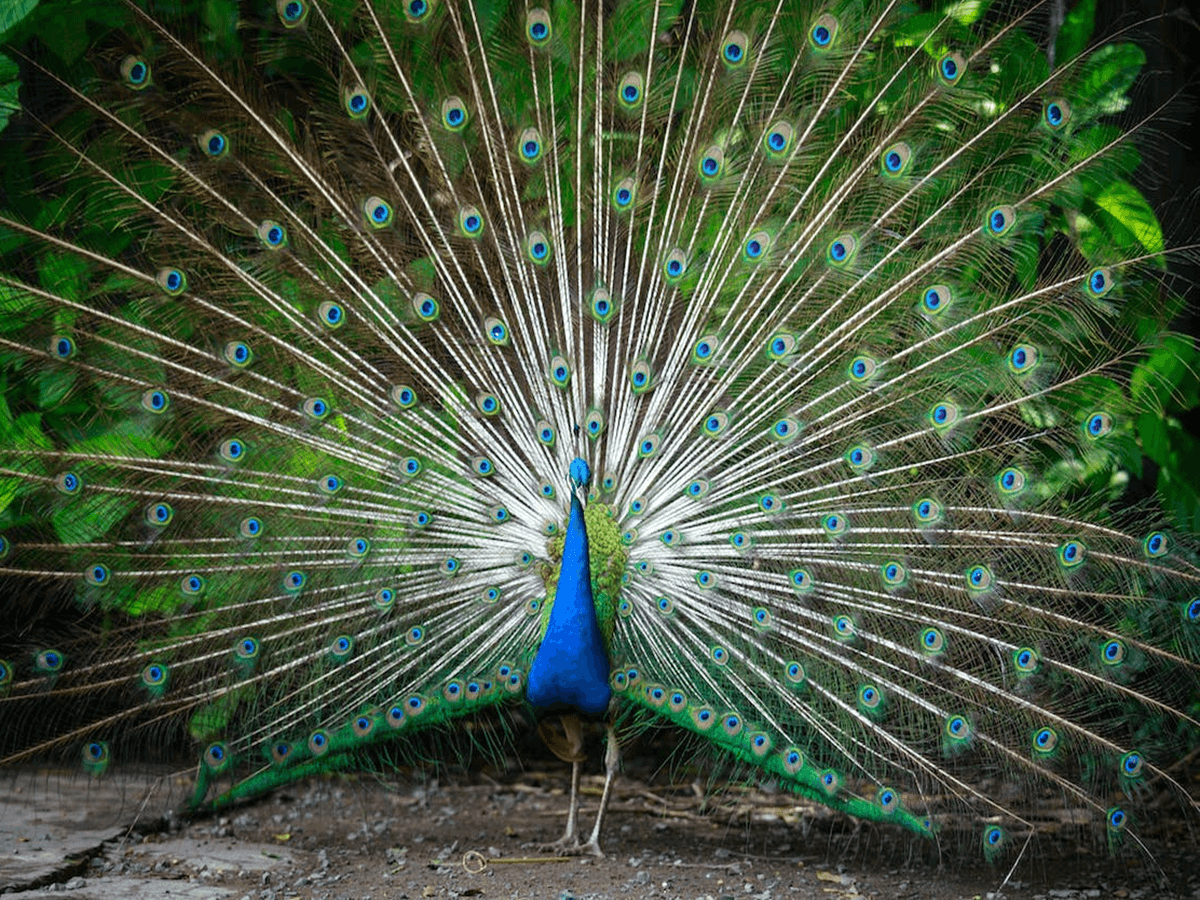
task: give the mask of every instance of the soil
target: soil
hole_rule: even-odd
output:
[[[1147,852],[1122,850],[1115,855],[1061,834],[990,865],[961,859],[978,853],[948,852],[948,840],[919,840],[895,828],[859,823],[787,794],[727,784],[714,794],[697,783],[675,782],[636,760],[626,761],[602,836],[605,858],[557,858],[539,848],[562,833],[569,790],[569,766],[552,759],[505,773],[443,771],[436,779],[417,771],[314,779],[220,814],[183,821],[173,814],[189,788],[187,776],[111,774],[97,781],[37,768],[0,773],[0,893],[54,892],[73,898],[217,900],[339,900],[343,898],[549,898],[555,900],[625,898],[823,898],[967,898],[1000,896],[1012,898],[1200,898],[1195,840],[1181,826],[1162,828]],[[585,776],[582,827],[589,832],[603,780]]]

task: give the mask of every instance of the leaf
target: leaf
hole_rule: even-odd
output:
[[[1098,49],[1084,64],[1077,94],[1072,99],[1074,111],[1089,119],[1099,115],[1118,113],[1126,109],[1130,102],[1126,94],[1146,61],[1145,53],[1135,44],[1111,44]]]
[[[1141,193],[1130,182],[1118,181],[1110,184],[1094,199],[1098,206],[1107,212],[1118,222],[1129,231],[1135,240],[1148,252],[1152,254],[1162,253],[1164,249],[1164,241],[1161,227],[1152,209]]]
[[[84,495],[73,499],[56,511],[51,520],[52,526],[59,541],[65,544],[75,544],[88,543],[106,535],[116,524],[133,510],[136,505],[134,501],[102,493],[87,494],[86,484]]]
[[[1096,0],[1081,0],[1067,15],[1055,41],[1055,65],[1061,66],[1077,57],[1089,44],[1095,29]]]
[[[39,0],[5,0],[5,4],[0,4],[0,43],[7,38],[7,32],[28,15],[38,4]]]

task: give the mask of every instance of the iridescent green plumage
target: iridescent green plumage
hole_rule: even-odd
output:
[[[1149,779],[1198,812],[1168,767],[1196,743],[1200,585],[1194,545],[1147,506],[1121,508],[1122,469],[1138,464],[1138,416],[1158,411],[1150,361],[1194,352],[1165,329],[1180,303],[1166,288],[1172,253],[1130,177],[1145,122],[1113,124],[1142,56],[1132,43],[1089,47],[1085,9],[1062,35],[1052,68],[1038,7],[1011,18],[958,5],[921,13],[899,4],[476,3],[281,0],[186,9],[122,6],[84,48],[45,36],[53,5],[9,37],[28,86],[0,223],[2,575],[69,583],[80,621],[61,634],[35,618],[0,644],[0,762],[66,751],[95,773],[133,757],[164,729],[194,743],[202,761],[193,806],[229,803],[316,772],[355,768],[420,731],[520,705],[554,600],[576,455],[594,471],[588,512],[593,593],[611,667],[609,725],[673,724],[716,751],[838,810],[932,834],[939,814],[966,809],[988,854],[1034,827],[1030,813],[1047,790],[1072,798],[1114,843],[1136,826]]]

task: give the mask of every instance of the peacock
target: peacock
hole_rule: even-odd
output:
[[[1040,829],[1039,804],[1061,802],[1101,844],[1138,847],[1140,829],[1165,809],[1194,827],[1200,807],[1178,762],[1200,743],[1200,569],[1190,528],[1124,489],[1141,460],[1141,430],[1163,418],[1171,371],[1187,376],[1191,341],[1169,330],[1184,307],[1171,273],[1192,251],[1173,246],[1129,178],[1164,112],[1121,116],[1144,56],[1127,31],[1096,41],[1093,4],[1054,24],[1055,4],[649,0],[135,0],[98,6],[69,0],[37,6],[4,37],[22,101],[6,125],[0,229],[0,567],[7,613],[0,645],[0,765],[63,758],[94,777],[181,745],[196,762],[190,811],[220,808],[315,774],[381,766],[432,733],[502,740],[479,722],[562,721],[577,788],[590,721],[604,728],[607,795],[629,736],[663,725],[760,778],[838,811],[935,840],[952,822],[988,860],[1020,848]],[[585,840],[573,801],[561,850],[602,854],[600,818]]]

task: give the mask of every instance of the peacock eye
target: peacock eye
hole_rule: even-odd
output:
[[[465,127],[469,119],[467,108],[460,97],[456,96],[446,97],[441,106],[441,120],[443,128],[450,132],[461,132]]]
[[[139,91],[144,89],[151,83],[150,74],[150,67],[146,60],[137,56],[127,56],[122,61],[120,65],[121,76],[125,86],[131,90]]]
[[[636,192],[636,188],[632,179],[627,178],[618,182],[614,188],[612,194],[612,200],[615,208],[620,211],[625,211],[631,209],[634,203]]]
[[[533,8],[526,15],[526,34],[530,43],[535,46],[541,46],[547,43],[552,35],[552,23],[548,12],[541,8]]]
[[[371,106],[370,97],[364,88],[360,87],[345,88],[343,95],[343,107],[351,119],[357,120],[366,118]]]
[[[898,142],[885,149],[881,157],[881,170],[886,177],[897,178],[903,175],[908,171],[912,158],[912,150],[906,142]]]
[[[763,145],[769,159],[773,161],[784,161],[792,148],[795,135],[795,130],[791,123],[785,120],[779,120],[774,122],[769,126],[763,139]]]
[[[946,54],[939,59],[936,65],[938,76],[942,84],[948,87],[958,85],[966,70],[966,60],[959,54],[955,52]]]
[[[745,65],[749,54],[749,39],[744,32],[736,30],[728,33],[721,43],[721,57],[724,64],[731,69],[736,69]]]
[[[642,104],[644,97],[644,80],[640,72],[629,72],[622,77],[617,86],[617,95],[620,106],[627,111],[637,110]]]
[[[282,24],[287,28],[293,28],[303,24],[308,14],[309,8],[305,0],[277,0],[276,7],[277,13]]]
[[[197,143],[199,147],[210,159],[220,159],[229,153],[229,143],[224,134],[216,130],[210,129],[201,133],[197,138]]]

